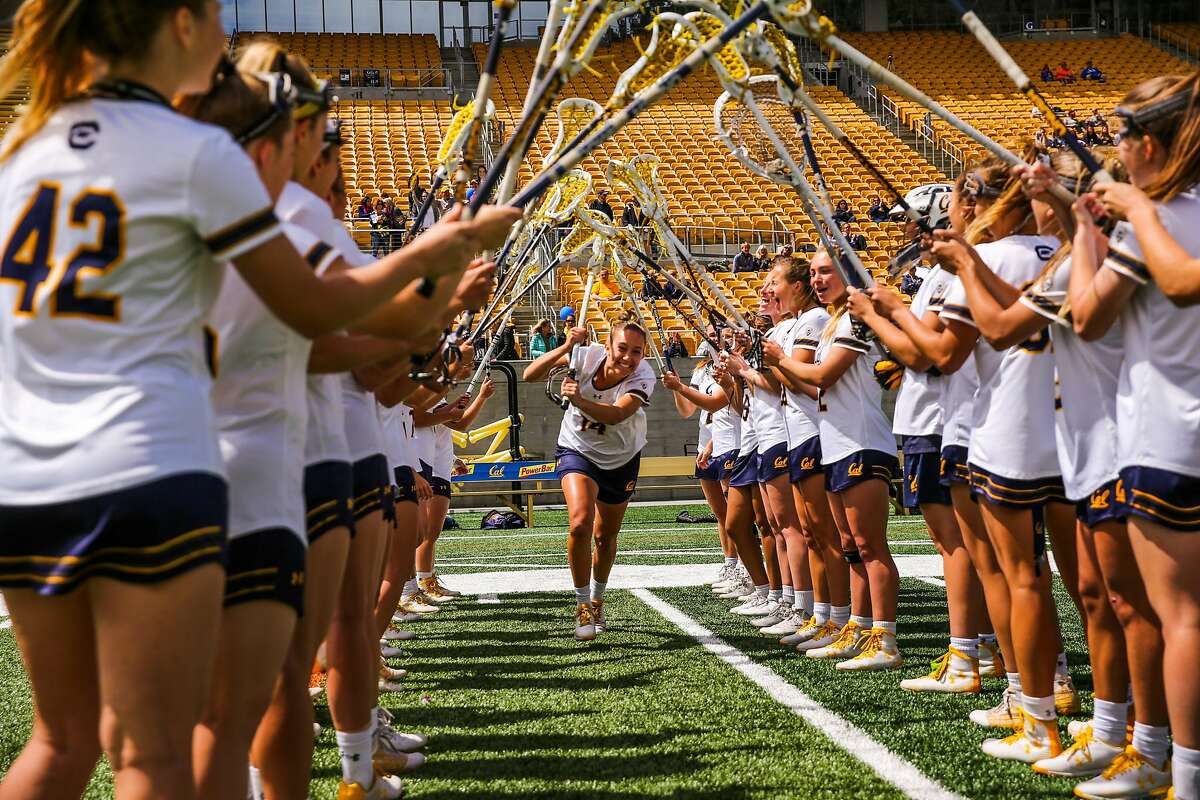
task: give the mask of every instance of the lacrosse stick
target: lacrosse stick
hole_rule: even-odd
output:
[[[621,287],[625,299],[631,306],[640,326],[646,333],[647,344],[650,350],[651,357],[657,362],[660,375],[665,373],[675,371],[670,359],[664,356],[665,336],[660,322],[658,326],[659,340],[657,346],[650,335],[650,328],[647,324],[640,307],[635,289],[624,273],[625,265],[619,251],[614,248],[611,253],[616,269],[617,282]],[[657,321],[657,310],[653,311]]]
[[[406,239],[410,241],[416,234],[421,221],[425,217],[436,198],[437,193],[451,173],[456,171],[465,145],[471,133],[471,123],[475,116],[475,103],[473,100],[457,110],[440,145],[436,158],[437,168],[427,195],[418,212]],[[495,117],[495,104],[489,98],[483,115],[488,118]]]
[[[464,197],[466,185],[474,171],[474,167],[480,145],[485,105],[489,102],[495,82],[495,77],[508,28],[517,0],[494,0],[497,12],[492,38],[474,96],[474,113],[471,119],[460,165],[456,178],[456,195],[461,201]],[[463,219],[467,221],[471,220],[479,207],[469,207],[464,210]]]
[[[1042,113],[1052,129],[1078,158],[1088,172],[1099,182],[1112,182],[1112,178],[1096,160],[1092,154],[1064,124],[1052,107],[1016,62],[975,13],[967,9],[961,0],[950,0],[965,27],[970,31],[1001,68],[1006,75],[1028,99],[1032,105]]]

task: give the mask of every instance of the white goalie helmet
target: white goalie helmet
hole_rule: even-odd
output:
[[[932,230],[945,226],[948,218],[950,197],[954,186],[947,183],[931,183],[912,188],[904,197],[905,203],[919,215]],[[889,211],[889,218],[894,221],[904,222],[908,217],[903,207],[899,203]]]

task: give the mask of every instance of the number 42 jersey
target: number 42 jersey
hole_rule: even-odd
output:
[[[224,263],[281,234],[271,203],[249,159],[226,131],[185,118],[147,90],[134,96],[94,97],[66,104],[0,168],[0,465],[0,504],[33,505],[72,501],[185,472],[224,473],[215,434],[203,324],[220,288]]]
[[[615,469],[626,464],[643,449],[646,443],[646,418],[643,406],[648,405],[656,382],[653,370],[644,359],[631,374],[613,386],[601,389],[595,386],[594,381],[603,367],[608,349],[600,343],[586,346],[577,346],[572,354],[570,365],[576,370],[580,396],[597,403],[614,404],[626,394],[632,394],[642,402],[634,414],[620,423],[607,425],[591,420],[572,403],[566,411],[560,428],[558,446],[577,452],[602,469]]]

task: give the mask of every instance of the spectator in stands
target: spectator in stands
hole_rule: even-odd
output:
[[[884,203],[881,197],[877,196],[873,199],[867,215],[871,221],[878,223],[887,222],[889,215],[889,208]]]
[[[683,290],[675,283],[665,279],[662,283],[662,298],[669,300],[676,301],[683,298]]]
[[[1077,126],[1078,122],[1074,117],[1072,111],[1067,111],[1061,116],[1061,120],[1068,129],[1073,129]]]
[[[895,71],[895,61],[893,53],[889,52],[886,58],[886,68],[890,71]]]
[[[371,238],[372,256],[376,258],[381,258],[387,254],[388,241],[387,241],[389,222],[385,201],[381,197],[375,200],[374,208],[369,218],[372,230]]]
[[[565,341],[566,336],[575,326],[575,322],[576,316],[574,311],[570,306],[565,306],[560,309],[559,315],[559,319],[562,325],[562,341]]]
[[[858,231],[853,222],[847,222],[840,225],[843,234],[853,249],[857,251],[865,250],[868,245],[865,235]]]
[[[621,216],[621,224],[627,227],[636,228],[642,228],[645,224],[645,219],[640,209],[633,199],[628,199],[626,203]]]
[[[1054,80],[1054,74],[1048,64],[1044,64],[1040,71],[1040,79],[1044,82],[1049,82]]]
[[[1046,128],[1042,127],[1034,136],[1034,142],[1038,150],[1043,153],[1047,151],[1049,147],[1049,139]]]
[[[397,200],[389,197],[385,202],[385,207],[387,212],[389,228],[386,234],[387,246],[387,253],[397,249],[402,245],[403,233],[406,228],[406,219],[399,207]],[[421,198],[425,196],[425,190],[421,189]]]
[[[901,279],[900,290],[901,293],[910,297],[914,296],[923,284],[924,276],[920,274],[921,261],[914,261],[903,275]],[[928,270],[926,267],[925,271],[927,274]]]
[[[415,218],[417,212],[426,194],[426,190],[422,187],[419,176],[413,175],[410,181],[410,187],[407,198],[408,214],[410,218]]]
[[[521,357],[515,334],[515,322],[509,318],[500,334],[500,339],[497,347],[495,359],[501,361],[519,360]]]
[[[791,257],[794,251],[793,245],[784,245],[780,250],[777,256],[779,258]]]
[[[741,246],[740,252],[733,258],[733,267],[732,271],[735,273],[756,271],[756,267],[755,260],[751,253],[751,246],[748,242],[744,242]]]
[[[760,245],[755,252],[754,258],[756,271],[768,271],[771,267],[772,259],[767,245]]]
[[[535,359],[561,345],[564,341],[555,334],[552,322],[549,318],[540,320],[531,330],[529,342],[529,359]]]
[[[664,357],[673,358],[686,358],[690,356],[685,343],[683,341],[680,333],[676,331],[669,334],[668,338],[668,342],[663,352]]]
[[[435,204],[436,215],[439,219],[453,208],[454,200],[452,193],[449,189],[444,189]]]
[[[1074,72],[1068,66],[1066,62],[1060,62],[1060,64],[1054,71],[1054,79],[1065,84],[1074,83],[1076,79]]]
[[[649,300],[659,299],[664,297],[664,289],[653,274],[646,273],[643,283],[641,295],[642,299]]]
[[[355,219],[369,221],[373,211],[371,200],[368,196],[364,195],[361,199],[359,204],[355,212]]]
[[[614,210],[607,200],[608,196],[608,191],[604,189],[600,189],[597,193],[597,199],[590,204],[589,208],[604,215],[611,221],[614,219]]]
[[[602,300],[615,298],[620,296],[622,292],[621,287],[613,277],[611,271],[606,268],[600,271],[593,285],[593,296]]]
[[[840,224],[855,221],[856,218],[847,201],[841,200],[836,205],[836,209],[833,215],[833,220]]]
[[[470,202],[473,198],[478,188],[479,183],[478,180],[473,179],[468,183],[468,187],[465,196],[466,201]]]
[[[1084,69],[1080,73],[1080,79],[1101,82],[1105,82],[1105,77],[1099,69],[1093,65],[1092,61],[1088,60]]]

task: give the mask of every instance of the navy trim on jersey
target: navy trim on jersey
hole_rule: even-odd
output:
[[[1114,492],[1115,501],[1127,515],[1134,515],[1150,520],[1173,530],[1184,532],[1200,531],[1200,479],[1166,470],[1143,466],[1132,466],[1121,470]]]
[[[29,589],[45,596],[66,595],[93,577],[104,577],[123,582],[148,584],[162,582],[208,564],[225,564],[229,490],[224,479],[213,474],[193,472],[174,475],[122,490],[63,503],[27,506],[0,506],[0,587]]]
[[[327,533],[343,527],[353,536],[354,518],[352,510],[353,470],[349,462],[335,461],[324,461],[306,467],[304,473],[304,489],[306,508],[307,541],[311,545]]]
[[[870,347],[857,339],[846,337],[838,337],[833,340],[832,345],[852,350],[861,354],[869,353]]]
[[[942,310],[946,313],[955,315],[967,320],[973,321],[973,317],[968,307],[955,304],[944,304]]]
[[[245,218],[208,237],[204,241],[211,252],[218,257],[223,253],[234,248],[240,243],[269,229],[279,223],[273,207],[268,207]]]
[[[1107,260],[1112,260],[1118,271],[1143,284],[1150,281],[1151,275],[1147,266],[1141,261],[1130,255],[1114,249],[1110,249],[1107,255]]]
[[[318,268],[324,259],[333,248],[324,242],[317,242],[304,256],[305,260],[314,270]]]
[[[559,478],[566,474],[575,473],[584,475],[596,483],[598,490],[597,502],[613,505],[619,505],[628,501],[634,493],[640,470],[640,452],[625,464],[615,469],[607,470],[598,466],[576,451],[557,446],[555,454],[556,473]]]
[[[306,549],[293,532],[282,527],[258,531],[236,538],[229,543],[224,599],[224,607],[255,601],[277,601],[295,610],[298,616],[304,616],[304,587],[306,572]]]

